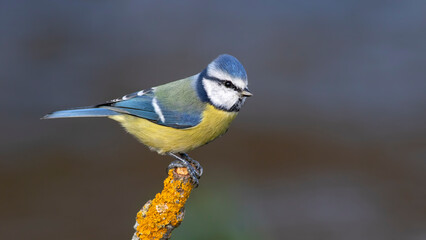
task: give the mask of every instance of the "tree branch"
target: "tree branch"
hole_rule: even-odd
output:
[[[186,168],[175,168],[169,170],[168,175],[164,182],[164,187],[161,193],[158,193],[153,200],[148,201],[137,214],[136,219],[136,223],[134,227],[136,231],[132,239],[132,240],[159,239],[169,239],[172,231],[180,225],[183,220],[185,211],[184,206],[193,188],[193,184],[191,183],[190,176]]]

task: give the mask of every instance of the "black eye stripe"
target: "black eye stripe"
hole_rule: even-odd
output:
[[[210,80],[215,81],[219,83],[224,85],[225,87],[234,89],[236,91],[241,92],[242,90],[235,86],[232,82],[228,80],[224,80],[220,79],[210,76],[207,75],[203,78]]]
[[[240,92],[241,90],[234,85],[231,81],[223,81],[224,86],[228,88],[230,88],[236,91]]]

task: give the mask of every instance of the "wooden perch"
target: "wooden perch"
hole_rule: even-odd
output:
[[[189,173],[186,168],[175,168],[169,170],[168,175],[164,182],[164,187],[161,193],[158,193],[153,200],[148,201],[137,214],[136,219],[136,223],[134,227],[136,231],[132,239],[135,240],[169,239],[172,231],[180,225],[183,220],[185,211],[184,206],[194,186],[191,182]]]

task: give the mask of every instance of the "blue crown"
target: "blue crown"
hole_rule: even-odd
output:
[[[236,58],[232,56],[227,54],[223,54],[218,57],[212,62],[217,69],[227,73],[231,75],[232,77],[239,78],[245,81],[247,81],[247,75],[245,70],[242,64]]]

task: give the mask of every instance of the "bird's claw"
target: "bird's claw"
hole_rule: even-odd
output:
[[[200,178],[202,176],[203,172],[203,168],[199,162],[189,157],[188,154],[184,153],[180,153],[181,156],[195,167],[197,171],[197,175],[200,176],[197,178]]]
[[[201,165],[196,161],[190,158],[189,157],[189,156],[185,154],[186,155],[179,154],[182,156],[180,157],[172,153],[169,153],[169,155],[177,159],[174,161],[169,165],[167,169],[169,170],[175,168],[183,167],[187,169],[189,174],[191,178],[191,180],[195,188],[199,186],[199,180],[203,171],[203,169]]]

